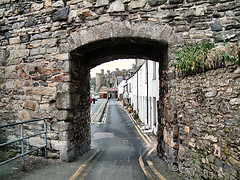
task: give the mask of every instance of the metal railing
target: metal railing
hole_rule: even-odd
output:
[[[0,162],[0,166],[16,159],[22,157],[22,167],[24,171],[25,167],[24,156],[32,152],[42,148],[45,148],[45,158],[47,158],[47,127],[46,120],[44,119],[33,119],[35,120],[31,120],[20,122],[14,123],[0,126],[0,129],[6,127],[17,125],[21,125],[21,138],[15,140],[0,144],[0,148],[6,145],[21,141],[21,154],[10,159],[2,162]],[[45,145],[41,146],[26,152],[24,152],[24,140],[33,137],[40,135],[43,134],[44,134],[44,137]],[[23,124],[32,122],[36,122],[37,121],[43,121],[44,123],[44,131],[42,131],[38,133],[24,137],[24,126]]]

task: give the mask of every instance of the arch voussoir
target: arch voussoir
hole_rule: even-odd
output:
[[[84,45],[91,42],[95,41],[95,37],[93,31],[90,29],[84,29],[77,32],[79,34],[81,41],[81,45]]]
[[[102,24],[98,26],[94,26],[92,29],[93,32],[96,40],[100,40],[109,38],[113,37],[113,33],[112,24],[110,23],[105,23],[103,24]]]

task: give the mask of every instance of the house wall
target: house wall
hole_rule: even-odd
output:
[[[145,62],[147,61],[143,61],[142,65],[134,75],[134,76],[130,78],[127,82],[128,86],[128,92],[130,96],[131,100],[131,105],[133,105],[133,109],[137,111],[139,115],[140,120],[146,125],[156,134],[157,132],[157,102],[159,99],[159,65],[157,62],[151,61]],[[148,87],[148,95],[147,93],[147,89]],[[147,87],[147,82],[148,82],[148,86]],[[147,80],[148,77],[148,81]]]

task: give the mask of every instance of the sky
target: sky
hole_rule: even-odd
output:
[[[117,60],[101,64],[101,65],[94,67],[96,68],[91,69],[90,74],[91,74],[91,78],[96,77],[96,73],[101,73],[101,69],[104,69],[104,74],[108,73],[107,72],[107,70],[114,71],[115,71],[116,68],[119,68],[119,70],[126,69],[131,69],[133,64],[135,64],[135,59],[123,59],[121,60]]]

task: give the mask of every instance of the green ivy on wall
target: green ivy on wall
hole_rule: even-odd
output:
[[[175,66],[175,70],[181,71],[184,74],[201,72],[212,67],[211,64],[212,59],[208,59],[208,55],[214,47],[216,51],[215,45],[212,43],[207,43],[197,44],[198,43],[191,45],[186,45],[176,52],[176,61],[171,63],[171,66]],[[231,55],[227,53],[223,50],[221,49],[220,53],[220,57],[217,58],[221,60],[222,61],[231,62],[237,64],[239,64],[239,58],[235,56]]]

